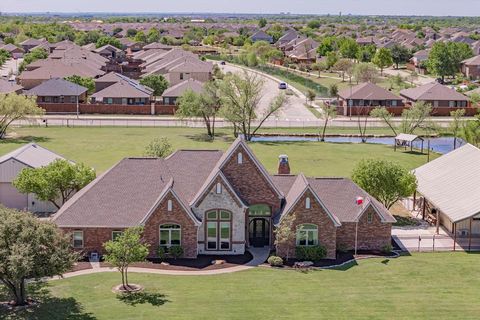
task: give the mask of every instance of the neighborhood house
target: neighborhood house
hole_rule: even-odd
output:
[[[287,249],[299,246],[325,246],[327,258],[335,258],[337,249],[357,249],[380,250],[391,243],[391,227],[395,220],[385,207],[350,180],[343,178],[314,178],[290,174],[290,165],[287,155],[280,155],[278,174],[270,175],[259,161],[243,139],[239,137],[226,152],[214,150],[180,150],[165,158],[128,158],[121,161],[71,198],[53,217],[53,221],[65,232],[72,234],[74,248],[86,254],[104,252],[103,245],[127,228],[140,225],[144,227],[144,239],[150,246],[150,257],[155,257],[159,248],[182,247],[186,258],[194,258],[201,254],[241,255],[249,247],[274,247],[274,227],[280,225],[286,216],[296,215],[292,227],[297,236],[290,242],[276,247],[278,255],[285,256]]]

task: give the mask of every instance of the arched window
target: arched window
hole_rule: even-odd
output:
[[[181,244],[181,226],[176,224],[164,224],[160,226],[160,246],[168,248],[172,246],[180,246]]]
[[[313,246],[318,245],[318,228],[316,225],[310,224],[302,224],[297,227],[296,241],[296,245],[299,246]]]
[[[217,194],[221,194],[222,192],[222,185],[221,183],[217,183],[216,186],[216,192]]]
[[[168,200],[167,203],[167,211],[172,211],[173,209],[173,204],[172,200]]]
[[[242,164],[243,162],[243,155],[240,151],[237,155],[237,162],[238,164]]]
[[[305,207],[306,209],[310,209],[311,207],[311,201],[310,197],[307,197],[305,200]]]

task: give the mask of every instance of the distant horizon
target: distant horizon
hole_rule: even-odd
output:
[[[449,0],[337,0],[333,2],[329,0],[299,0],[295,1],[287,0],[265,0],[261,1],[247,0],[236,2],[213,0],[189,0],[165,1],[137,0],[133,2],[125,0],[110,1],[86,0],[75,2],[60,0],[2,0],[0,4],[0,12],[7,14],[20,14],[24,15],[33,14],[66,14],[70,15],[87,14],[117,14],[132,15],[147,14],[151,15],[160,14],[198,15],[205,14],[258,15],[278,15],[282,13],[289,13],[293,15],[339,15],[340,11],[343,15],[366,16],[407,16],[430,17],[477,17],[480,13],[480,0],[458,0],[453,3]]]

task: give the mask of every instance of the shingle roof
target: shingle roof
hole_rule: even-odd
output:
[[[183,95],[183,93],[187,91],[187,90],[191,90],[196,93],[201,93],[203,90],[204,84],[201,82],[192,78],[189,79],[184,81],[165,90],[163,94],[161,95],[164,97],[179,97]]]
[[[78,96],[83,94],[89,90],[84,87],[79,85],[60,78],[53,78],[43,82],[39,85],[25,92],[26,95],[45,96]]]
[[[433,205],[450,218],[453,222],[457,222],[480,213],[480,150],[472,145],[467,144],[418,168],[413,171],[418,181],[418,186],[417,190],[429,200]]]
[[[55,160],[60,159],[65,159],[64,157],[34,143],[29,143],[11,152],[0,157],[0,164],[10,159],[14,159],[28,166],[33,168],[37,168],[48,165]]]
[[[153,95],[153,90],[148,87],[142,85],[135,81],[129,81],[118,78],[119,81],[93,94],[91,97],[99,100],[103,100],[103,98],[149,98]]]
[[[479,66],[480,64],[480,55],[478,55],[471,58],[467,59],[463,61],[461,62],[466,65]]]
[[[23,87],[17,84],[13,81],[9,81],[2,79],[0,79],[0,94],[6,94],[16,92],[20,90],[22,90]]]
[[[438,83],[434,82],[435,83],[426,84],[415,88],[405,89],[400,91],[400,95],[414,101],[424,100],[427,101],[433,101],[437,100],[440,101],[444,100],[451,101],[468,101],[468,98],[462,94],[448,87]]]
[[[339,92],[339,96],[344,99],[352,99],[375,100],[400,100],[402,99],[389,91],[370,82],[365,82],[367,83],[362,83],[351,88],[345,89]]]

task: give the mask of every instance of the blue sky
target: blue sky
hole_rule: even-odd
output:
[[[105,0],[0,0],[0,11],[5,12],[131,12],[217,12],[240,13],[272,13],[287,12],[296,13],[337,14],[341,11],[345,14],[363,14],[416,15],[452,15],[463,16],[480,15],[480,0],[233,0]]]

